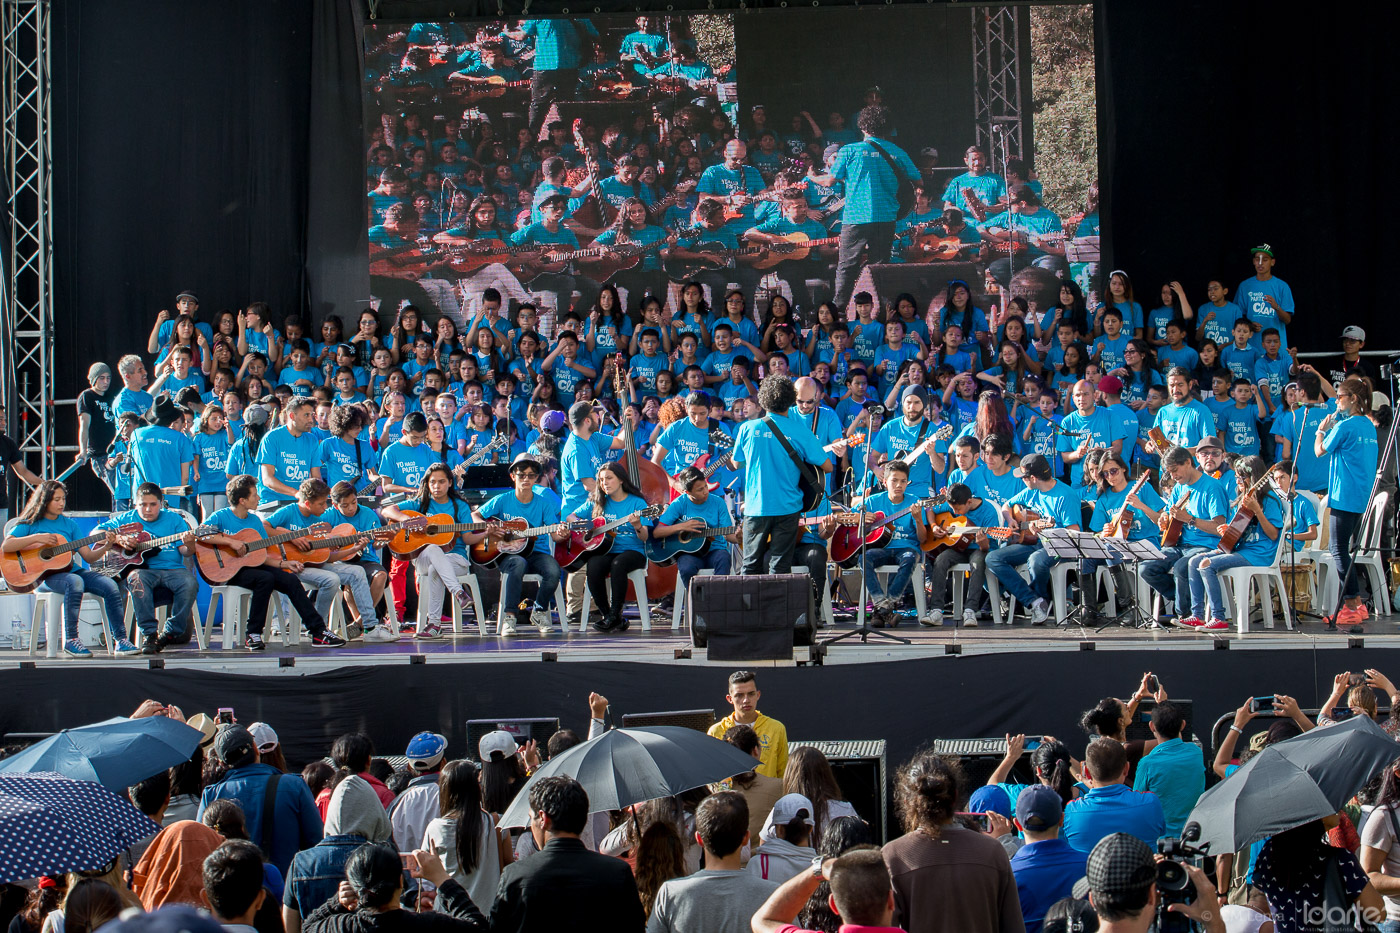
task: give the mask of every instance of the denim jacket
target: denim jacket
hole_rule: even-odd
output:
[[[303,919],[337,893],[339,884],[345,877],[345,865],[355,850],[369,841],[363,836],[351,834],[326,835],[316,846],[298,852],[292,860],[284,890],[283,905],[295,909]]]

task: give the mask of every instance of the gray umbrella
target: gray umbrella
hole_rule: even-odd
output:
[[[569,776],[578,780],[588,794],[591,812],[619,809],[643,801],[674,795],[755,769],[757,760],[725,742],[695,730],[671,725],[628,729],[613,729],[550,760],[533,774],[500,819],[503,826],[526,826],[531,816],[528,801],[530,790],[538,781],[551,776]]]
[[[1228,778],[1208,790],[1200,798],[1186,821],[1200,824],[1200,843],[1211,843],[1215,853],[1240,851],[1255,842],[1339,811],[1354,794],[1376,774],[1400,756],[1400,746],[1368,717],[1358,716],[1338,724],[1319,728],[1263,749]]]

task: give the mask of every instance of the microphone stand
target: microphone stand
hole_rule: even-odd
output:
[[[858,597],[857,628],[831,637],[819,643],[824,648],[857,636],[862,644],[867,644],[869,636],[873,635],[887,640],[907,645],[911,644],[911,640],[870,626],[866,606],[868,598],[868,582],[863,569],[860,576],[861,581]],[[857,527],[857,532],[863,551],[866,534],[866,513],[865,504],[869,497],[869,489],[867,489],[860,508]],[[864,447],[864,457],[862,461],[868,469],[871,432],[867,430]]]
[[[1284,504],[1288,507],[1287,522],[1287,534],[1292,535],[1296,530],[1297,521],[1294,505],[1299,496],[1296,486],[1298,472],[1299,450],[1294,449],[1290,471],[1289,500]],[[1313,406],[1303,404],[1291,411],[1292,433],[1298,440],[1298,445],[1301,446],[1302,436],[1298,428],[1298,413],[1301,408],[1303,415],[1303,431],[1307,429],[1307,410]],[[1298,621],[1297,630],[1301,632],[1303,618],[1326,622],[1327,617],[1307,609],[1297,609],[1293,607],[1290,599],[1289,609]],[[1297,550],[1292,539],[1287,539],[1284,544],[1288,546],[1288,561],[1290,572],[1290,581],[1297,576]],[[1289,598],[1289,594],[1281,594],[1282,598]],[[1322,517],[1318,516],[1319,524]]]

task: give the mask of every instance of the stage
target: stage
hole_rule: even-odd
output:
[[[1302,631],[1254,629],[1247,635],[1166,630],[1032,628],[1027,625],[929,628],[904,624],[893,631],[912,643],[848,640],[827,649],[819,664],[709,663],[684,633],[660,626],[654,630],[541,636],[530,628],[509,639],[471,634],[333,649],[273,644],[263,653],[173,647],[153,658],[70,660],[0,654],[0,690],[13,699],[0,711],[0,733],[43,732],[128,713],[148,697],[180,706],[188,714],[233,706],[241,722],[268,721],[278,730],[288,761],[297,765],[324,754],[337,734],[361,729],[374,737],[379,754],[399,754],[412,734],[428,728],[448,735],[453,756],[465,755],[465,721],[477,718],[559,716],[564,727],[587,730],[587,695],[594,690],[610,698],[615,724],[624,713],[706,708],[724,716],[725,677],[736,668],[757,670],[763,712],[784,722],[792,740],[886,739],[891,768],[932,738],[983,737],[1014,731],[1061,736],[1079,751],[1087,738],[1078,728],[1079,715],[1104,695],[1129,696],[1145,670],[1155,671],[1173,698],[1194,700],[1196,728],[1208,745],[1210,724],[1254,695],[1283,692],[1314,708],[1326,697],[1336,672],[1374,667],[1400,679],[1400,628],[1393,617],[1370,621],[1360,639],[1307,623]],[[851,628],[840,625],[819,631],[821,640]]]

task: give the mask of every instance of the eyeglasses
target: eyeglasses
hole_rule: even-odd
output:
[[[797,405],[812,405],[816,403],[816,399],[814,398],[809,399],[797,398]]]
[[[1122,475],[1123,471],[1119,468],[1115,467],[1102,469],[1102,474],[1109,477]]]
[[[536,478],[540,475],[538,472],[533,470],[522,469],[515,471],[514,475],[523,478],[531,479]]]
[[[1131,347],[1128,347],[1123,350],[1125,356],[1130,354],[1135,355],[1139,355],[1139,351],[1135,348]]]

